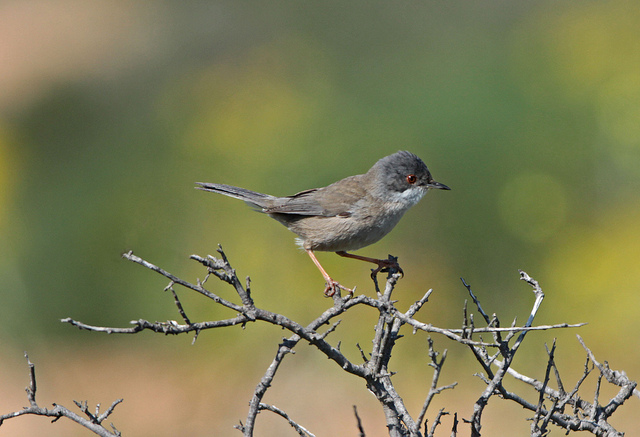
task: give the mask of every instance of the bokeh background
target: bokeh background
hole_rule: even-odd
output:
[[[257,304],[305,323],[331,304],[322,296],[323,280],[307,256],[293,245],[293,235],[277,223],[250,211],[242,202],[194,190],[194,181],[224,182],[282,196],[366,171],[377,159],[403,148],[417,153],[452,191],[430,193],[384,240],[359,252],[371,256],[398,255],[405,272],[395,294],[402,309],[433,287],[435,292],[418,318],[440,326],[459,327],[466,292],[458,277],[470,282],[488,313],[497,312],[505,326],[515,317],[523,324],[533,300],[529,287],[517,279],[519,267],[540,281],[547,296],[536,323],[589,322],[581,329],[530,334],[513,366],[542,380],[546,363],[544,345],[558,337],[557,362],[570,388],[583,370],[585,355],[574,335],[580,333],[599,359],[640,379],[640,351],[636,324],[640,298],[640,7],[630,1],[417,2],[159,1],[4,0],[0,5],[0,400],[2,414],[26,405],[27,368],[23,351],[37,364],[39,404],[59,403],[71,408],[73,399],[106,405],[123,396],[124,400],[110,420],[128,436],[239,435],[232,427],[245,417],[249,398],[286,332],[262,324],[202,333],[193,347],[190,338],[153,335],[110,336],[80,331],[58,321],[67,316],[97,325],[126,326],[131,319],[180,320],[163,278],[119,257],[127,249],[192,282],[205,273],[188,255],[213,253],[220,242],[241,276],[250,275]],[[357,404],[368,436],[385,436],[383,413],[362,382],[354,380],[303,343],[288,357],[266,398],[319,436],[357,434],[351,405]],[[466,418],[484,385],[472,374],[479,370],[469,352],[435,335],[435,348],[450,352],[440,383],[461,385],[437,398],[430,419],[441,406]],[[412,412],[418,412],[431,377],[426,358],[426,336],[407,331],[392,360],[396,383]],[[483,432],[492,436],[529,435],[528,412],[494,398],[486,409]],[[348,315],[332,338],[352,360],[359,361],[356,343],[369,347],[376,314],[363,308]],[[7,421],[0,431],[2,436],[85,436],[89,432],[65,420],[52,424],[45,418],[29,417]],[[320,259],[335,278],[361,292],[373,293],[367,265],[322,253]],[[178,290],[191,320],[225,318],[234,315],[191,293]],[[631,434],[640,427],[637,397],[616,414],[615,425]],[[258,436],[296,435],[282,420],[265,413],[259,417]],[[522,384],[510,380],[507,387],[535,401],[538,396]],[[233,299],[232,289],[211,280],[211,290]],[[449,435],[451,415],[443,420],[441,435]],[[582,395],[592,399],[593,376]]]

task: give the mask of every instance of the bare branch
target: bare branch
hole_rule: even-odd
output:
[[[503,398],[514,401],[525,408],[535,412],[534,421],[541,420],[542,425],[537,428],[532,427],[532,436],[544,435],[546,424],[552,423],[568,431],[587,431],[595,435],[610,436],[623,436],[608,421],[609,417],[624,401],[630,397],[636,386],[635,382],[629,380],[623,372],[612,371],[605,365],[596,366],[601,372],[598,376],[597,385],[594,394],[594,402],[590,403],[577,395],[578,390],[591,371],[589,361],[596,363],[595,358],[578,335],[578,337],[588,354],[584,367],[584,371],[571,393],[566,393],[559,382],[560,390],[555,390],[547,386],[548,376],[541,382],[520,374],[512,369],[508,370],[509,374],[522,381],[532,386],[542,395],[546,395],[551,402],[551,406],[545,409],[540,401],[537,405],[532,404],[515,394],[502,389],[500,393]],[[604,408],[598,404],[602,376],[612,384],[621,386],[621,390]],[[557,373],[553,359],[552,348],[547,369],[554,368]],[[574,408],[572,414],[565,414],[564,409],[565,405],[570,405]],[[502,362],[496,361],[495,365],[502,366]],[[607,374],[611,377],[611,381],[607,378]],[[560,381],[559,375],[555,378]]]
[[[436,416],[434,420],[434,422],[428,432],[426,430],[424,431],[427,432],[427,437],[432,437],[435,435],[435,431],[437,427],[437,426],[441,424],[441,420],[440,420],[443,415],[448,415],[449,413],[445,411],[444,412],[444,408],[441,408]],[[425,429],[426,427],[427,423],[425,421]]]
[[[446,349],[440,357],[433,347],[433,340],[428,337],[428,365],[434,368],[428,393],[416,419],[412,417],[392,381],[394,372],[389,369],[392,349],[403,336],[400,332],[403,325],[409,325],[414,333],[421,331],[438,334],[469,347],[484,373],[477,374],[487,385],[475,403],[470,421],[472,436],[480,436],[482,413],[490,397],[496,394],[505,399],[513,401],[534,413],[531,436],[544,436],[550,423],[568,430],[586,430],[598,435],[616,436],[620,434],[606,421],[624,401],[637,392],[635,382],[629,380],[623,372],[612,371],[607,364],[599,364],[583,343],[588,357],[600,371],[599,378],[621,387],[619,393],[604,406],[598,405],[600,380],[592,404],[579,397],[577,393],[590,371],[586,364],[584,374],[569,394],[565,392],[559,372],[554,362],[555,342],[549,351],[544,382],[520,374],[510,367],[514,357],[528,332],[533,331],[579,327],[585,324],[561,324],[533,326],[533,321],[545,296],[538,282],[521,270],[519,276],[533,288],[535,299],[531,312],[524,326],[517,326],[515,318],[510,327],[501,327],[497,314],[488,315],[465,280],[461,279],[487,326],[476,328],[473,314],[468,314],[465,301],[462,327],[458,329],[439,328],[414,319],[434,291],[430,289],[404,312],[397,309],[392,295],[402,270],[389,268],[384,290],[380,291],[376,269],[371,272],[377,297],[347,295],[343,297],[339,291],[332,296],[332,303],[314,320],[305,326],[285,316],[256,306],[251,296],[250,278],[240,279],[220,246],[217,257],[192,255],[192,259],[207,267],[206,276],[194,284],[176,277],[167,271],[128,252],[122,256],[161,275],[170,281],[165,290],[171,291],[181,321],[151,322],[143,319],[131,321],[131,327],[123,328],[94,326],[69,318],[61,320],[80,329],[113,334],[133,334],[147,330],[168,335],[195,333],[194,340],[204,330],[263,322],[282,328],[291,334],[279,344],[274,357],[254,390],[245,422],[236,427],[247,437],[253,436],[259,411],[268,410],[284,418],[302,436],[313,436],[308,430],[292,420],[284,410],[262,402],[284,360],[301,341],[309,344],[345,371],[364,380],[368,389],[376,396],[384,412],[389,435],[393,437],[422,437],[422,426],[426,437],[433,436],[443,416],[449,414],[441,407],[429,429],[425,418],[435,396],[445,390],[453,389],[457,383],[437,386],[447,355]],[[357,344],[363,364],[355,364],[340,351],[340,341],[334,347],[327,339],[340,328],[339,316],[359,304],[376,310],[377,318],[371,351],[367,353]],[[87,401],[75,403],[86,418],[73,413],[58,405],[49,410],[39,408],[35,399],[36,386],[34,365],[28,360],[31,375],[27,394],[31,407],[0,418],[0,425],[3,419],[25,414],[39,414],[57,418],[66,417],[93,425],[99,435],[120,435],[116,428],[112,434],[100,425],[122,400],[117,400],[101,415],[98,407],[91,413]],[[192,322],[180,300],[175,286],[181,286],[193,291],[234,312],[233,317],[214,321]],[[539,393],[537,405],[504,388],[503,380],[507,373],[532,386]],[[227,300],[204,287],[211,275],[233,287],[237,296]],[[358,412],[354,406],[360,436],[365,435]],[[457,435],[458,420],[456,412],[453,417],[452,436]],[[559,389],[550,388],[552,368]],[[566,405],[573,407],[573,414],[563,412]],[[491,338],[485,341],[480,334],[490,334]]]
[[[181,279],[153,264],[148,262],[137,256],[131,251],[123,254],[122,257],[130,261],[134,262],[160,274],[161,275],[171,280],[173,283],[178,284],[195,291],[230,309],[237,311],[242,311],[241,307],[226,300],[205,289],[202,285],[195,285]]]
[[[359,437],[366,437],[365,431],[364,431],[361,420],[358,414],[357,407],[356,405],[353,405],[354,414],[356,418],[358,430],[359,432]]]
[[[39,416],[52,417],[54,422],[64,416],[72,420],[96,434],[102,437],[121,437],[120,431],[119,433],[112,424],[113,433],[104,428],[101,424],[113,411],[116,405],[123,401],[121,398],[113,402],[110,408],[104,414],[98,414],[98,407],[95,415],[88,411],[87,402],[81,403],[74,401],[79,407],[81,411],[89,418],[87,419],[69,410],[63,406],[54,403],[54,408],[50,409],[39,407],[36,401],[36,391],[35,366],[29,359],[26,353],[25,354],[29,368],[29,375],[30,381],[29,385],[26,389],[30,407],[26,407],[21,410],[0,416],[0,426],[3,424],[4,420],[30,414]]]
[[[220,279],[234,286],[235,289],[241,299],[243,305],[249,307],[253,306],[253,301],[251,298],[249,288],[250,281],[247,277],[247,289],[244,288],[236,274],[235,270],[231,266],[226,255],[222,249],[222,245],[218,245],[217,251],[222,257],[221,259],[217,259],[209,254],[206,259],[196,255],[191,255],[190,258],[196,260],[207,267],[209,272],[215,275]]]
[[[541,437],[547,434],[547,426],[551,416],[550,412],[545,415],[542,414],[544,397],[544,388],[546,388],[549,382],[550,374],[552,367],[554,367],[554,354],[556,346],[555,338],[551,350],[547,348],[547,352],[549,357],[545,374],[545,378],[542,385],[542,388],[539,392],[539,401],[535,413],[531,427],[532,430],[531,437]],[[542,420],[542,425],[539,424]],[[553,409],[549,410],[553,412]]]
[[[451,384],[442,387],[438,387],[438,382],[447,354],[447,350],[443,350],[442,357],[438,362],[437,357],[437,353],[433,348],[433,340],[428,336],[428,353],[431,360],[430,366],[434,368],[434,372],[432,378],[431,386],[428,393],[422,408],[415,422],[419,425],[423,422],[425,415],[435,395],[436,395],[447,389],[452,389],[458,384],[456,383]],[[433,435],[437,423],[439,423],[439,417],[443,414],[441,409],[439,414],[435,420],[430,434]],[[426,425],[425,426],[425,432],[427,432]]]
[[[458,423],[457,413],[454,413],[454,418],[453,422],[452,429],[451,437],[456,437],[457,435],[457,428],[459,421]]]
[[[178,310],[184,321],[187,325],[191,325],[191,322],[187,316],[181,303],[177,295],[177,294],[173,288],[173,281],[171,281],[167,287],[166,286],[165,290],[170,290],[172,293],[174,298],[174,302]]]
[[[475,403],[472,415],[470,420],[471,424],[473,437],[480,436],[481,422],[482,413],[490,397],[497,392],[503,393],[502,381],[518,349],[525,337],[528,331],[522,331],[516,340],[513,346],[509,348],[508,343],[508,339],[500,342],[499,350],[504,359],[502,365],[494,375],[484,391]],[[526,280],[534,289],[534,293],[536,298],[530,315],[525,327],[530,327],[544,297],[544,295],[537,282],[531,278],[524,272],[520,270],[521,279]],[[469,345],[478,360],[483,366],[489,374],[491,362],[496,358],[489,360],[484,358],[481,350],[473,345]]]
[[[290,353],[294,353],[292,349],[297,344],[300,339],[298,335],[282,342],[279,346],[276,355],[255,390],[253,397],[251,401],[246,424],[241,430],[245,436],[250,436],[252,435],[256,419],[260,408],[261,402],[266,392],[270,386],[280,365],[286,354]]]
[[[417,301],[412,304],[405,314],[408,317],[413,317],[424,305],[427,302],[433,291],[433,289],[429,289],[420,300]]]
[[[485,320],[488,325],[491,325],[491,321],[489,317],[484,311],[481,306],[479,301],[471,289],[471,286],[467,284],[464,278],[460,278],[463,284],[468,291],[473,301],[481,315],[483,316]]]
[[[267,410],[273,412],[287,420],[290,425],[296,430],[301,437],[315,437],[315,435],[311,433],[306,429],[291,419],[287,413],[280,409],[272,405],[261,403],[259,407],[260,410]]]
[[[605,418],[605,420],[613,414],[618,407],[624,403],[628,398],[632,396],[637,384],[635,381],[631,381],[624,372],[611,370],[606,362],[603,364],[599,363],[591,351],[585,344],[582,338],[578,334],[577,338],[587,353],[590,359],[599,370],[601,375],[610,383],[622,388],[615,397],[610,400],[608,404],[604,408],[602,413]]]

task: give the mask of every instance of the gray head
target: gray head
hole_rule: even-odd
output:
[[[374,187],[373,191],[377,196],[386,198],[386,200],[414,204],[418,202],[429,189],[441,189],[450,190],[447,186],[438,182],[434,181],[427,167],[419,157],[409,151],[400,151],[381,159],[367,172],[367,176],[371,177]]]

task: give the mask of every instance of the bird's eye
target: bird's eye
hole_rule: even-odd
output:
[[[416,175],[412,174],[411,174],[407,176],[406,179],[407,182],[412,185],[416,183],[417,182],[417,178]]]

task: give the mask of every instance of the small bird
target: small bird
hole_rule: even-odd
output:
[[[396,261],[371,258],[347,253],[377,242],[393,229],[405,212],[414,205],[431,189],[451,190],[447,185],[434,181],[427,167],[419,157],[407,151],[400,151],[376,161],[367,173],[348,177],[322,188],[309,189],[287,197],[277,197],[230,185],[197,182],[197,189],[218,193],[242,200],[255,209],[270,216],[298,235],[297,242],[308,254],[323,276],[326,282],[325,295],[332,296],[340,288],[350,293],[354,291],[343,286],[329,276],[315,256],[314,251],[332,251],[341,256],[373,263],[379,267],[372,274],[386,268],[395,268],[402,272]]]

